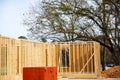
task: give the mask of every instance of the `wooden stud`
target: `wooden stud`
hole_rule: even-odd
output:
[[[70,43],[72,42],[66,43],[41,43],[25,40],[21,40],[10,38],[0,36],[0,71],[1,69],[3,64],[1,59],[2,53],[2,47],[6,47],[7,48],[3,51],[6,52],[7,52],[7,58],[6,56],[4,57],[6,61],[7,70],[7,74],[9,75],[4,76],[0,74],[0,80],[13,80],[14,76],[18,75],[22,75],[22,71],[23,67],[39,67],[54,66],[58,67],[58,72],[61,77],[66,77],[64,76],[71,78],[69,77],[78,78],[92,78],[99,77],[100,75],[100,44],[96,42],[92,42],[86,43],[88,42],[82,43]],[[69,67],[65,66],[62,66],[62,60],[61,52],[62,54],[62,49],[64,49],[66,50],[69,49]],[[67,65],[67,57],[66,59],[67,52],[65,51],[65,65]]]
[[[71,50],[71,46],[70,42],[68,43],[69,49],[69,68],[68,72],[72,73],[71,72],[71,64],[72,66],[71,61],[71,53],[72,55]]]

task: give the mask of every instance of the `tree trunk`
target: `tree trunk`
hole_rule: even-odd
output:
[[[106,62],[106,58],[105,57],[106,53],[105,48],[106,47],[102,46],[101,51],[101,60],[102,70],[103,72],[106,68],[105,69]]]
[[[112,55],[113,59],[115,65],[120,65],[119,56],[118,54],[117,56],[117,52],[113,49],[110,50],[110,51]]]

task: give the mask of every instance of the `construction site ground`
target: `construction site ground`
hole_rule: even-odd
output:
[[[57,80],[120,80],[120,78],[104,78],[92,79],[72,79],[66,78],[62,78]]]
[[[115,66],[113,67],[112,67],[108,69],[101,72],[101,77],[97,79],[76,79],[62,78],[58,80],[120,80],[120,66]]]
[[[58,78],[58,80],[120,80],[120,66],[115,66],[113,67],[112,67],[106,70],[101,72],[101,76],[99,78],[95,79],[80,79],[66,78]],[[23,80],[22,77],[21,75],[21,77],[17,76],[16,76],[14,80]]]

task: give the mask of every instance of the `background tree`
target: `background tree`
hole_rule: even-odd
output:
[[[42,42],[46,42],[48,41],[44,38],[41,38]]]
[[[19,36],[18,39],[27,39],[27,37],[23,36]]]
[[[76,15],[63,14],[64,12],[65,11],[58,12],[60,11],[56,9],[58,8],[58,9],[63,7],[63,5],[59,6],[60,5],[56,5],[60,2],[56,2],[56,4],[53,4],[51,5],[46,2],[42,2],[42,6],[41,3],[37,5],[34,7],[32,7],[32,11],[29,11],[31,12],[25,15],[27,15],[24,22],[25,25],[29,26],[28,31],[29,31],[29,35],[28,35],[31,39],[35,39],[39,41],[44,37],[44,38],[49,39],[53,41],[74,41],[77,36],[75,33],[75,32],[79,32],[79,28],[81,27],[81,24],[78,19],[78,16]],[[81,1],[82,4],[85,1]]]
[[[120,40],[120,19],[119,15],[120,9],[120,1],[118,0],[102,0],[104,1],[98,0],[74,0],[49,0],[49,2],[47,1],[45,1],[32,8],[32,10],[29,14],[25,21],[25,24],[29,26],[29,28],[28,30],[31,38],[32,37],[34,39],[40,40],[41,37],[45,37],[48,39],[50,39],[56,41],[65,41],[84,40],[93,40],[98,42],[107,49],[109,50],[112,56],[112,58],[115,64],[118,65],[120,64]],[[104,37],[104,38],[102,37],[103,35]]]

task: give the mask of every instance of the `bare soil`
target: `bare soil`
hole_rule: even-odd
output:
[[[101,72],[102,77],[107,78],[120,78],[120,66],[113,66],[115,67],[111,67],[111,68]]]

